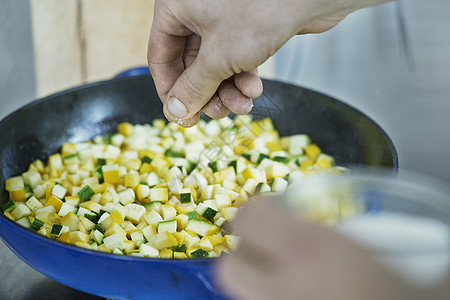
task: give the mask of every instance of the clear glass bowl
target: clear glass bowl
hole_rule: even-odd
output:
[[[447,184],[423,175],[410,172],[403,172],[399,175],[392,175],[392,171],[357,170],[344,175],[320,176],[309,178],[289,188],[284,200],[289,206],[294,208],[301,218],[322,222],[335,226],[339,231],[370,250],[377,260],[411,283],[423,287],[429,287],[438,283],[447,276],[450,269],[450,190]]]

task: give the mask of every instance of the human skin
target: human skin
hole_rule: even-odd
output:
[[[148,63],[160,98],[164,105],[164,113],[167,119],[186,127],[194,126],[199,118],[200,109],[213,118],[222,118],[231,111],[237,114],[246,114],[253,108],[252,98],[258,97],[262,92],[262,83],[257,74],[257,67],[265,61],[295,34],[319,33],[331,29],[349,14],[357,9],[383,3],[390,0],[216,0],[155,0],[155,13],[148,46]]]
[[[222,286],[222,290],[235,299],[250,300],[280,299],[351,300],[396,300],[443,299],[408,285],[373,260],[367,251],[335,231],[317,224],[300,221],[279,203],[265,199],[253,201],[241,209],[233,223],[236,232],[241,238],[241,242],[236,251],[230,255],[222,257],[217,272],[217,282]]]

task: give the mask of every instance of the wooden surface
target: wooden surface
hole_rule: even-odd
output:
[[[153,0],[147,0],[35,0],[31,0],[32,22],[36,72],[37,96],[41,97],[60,90],[83,83],[106,79],[127,68],[137,66],[146,65],[146,47],[153,14]]]

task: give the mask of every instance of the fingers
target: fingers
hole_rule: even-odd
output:
[[[149,39],[147,56],[149,68],[152,75],[159,95],[162,102],[165,103],[169,91],[179,76],[183,73],[184,69],[183,56],[186,37],[193,33],[175,19],[156,13],[153,22]],[[155,9],[155,12],[163,11],[165,9]],[[159,7],[164,2],[156,2]]]
[[[219,119],[223,118],[229,114],[230,110],[224,105],[220,99],[217,94],[215,94],[202,109],[205,114],[212,118]]]
[[[251,98],[256,98],[261,95],[263,91],[263,87],[261,79],[258,75],[258,69],[253,69],[253,70],[246,72],[239,73],[234,76],[234,81],[236,86],[242,93],[242,94]]]
[[[236,88],[234,82],[229,81],[225,81],[219,86],[218,94],[221,100],[226,107],[236,114],[245,114],[250,112],[253,106],[253,100],[249,97],[244,95],[240,90]]]

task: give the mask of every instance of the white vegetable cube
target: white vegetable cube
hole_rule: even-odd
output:
[[[213,247],[209,239],[205,237],[198,242],[198,247],[199,247],[203,250],[209,252],[213,250]]]
[[[17,203],[16,207],[15,208],[11,213],[11,216],[16,220],[18,220],[26,216],[27,216],[31,215],[31,211],[29,207],[23,203]]]
[[[91,211],[82,207],[80,207],[77,212],[77,215],[80,216],[84,216],[86,213],[91,214]]]
[[[100,218],[97,223],[100,224],[108,218],[110,214],[106,212],[105,213],[104,212]]]
[[[33,188],[40,184],[41,184],[42,180],[40,173],[39,173],[35,171],[31,170],[22,174],[24,184],[26,184]]]
[[[253,194],[255,191],[256,187],[258,184],[258,183],[255,179],[251,178],[249,178],[245,183],[243,186],[243,189],[249,194]]]
[[[303,149],[311,143],[311,140],[309,136],[305,134],[296,134],[298,135],[294,135],[289,138],[289,145],[288,150],[291,155],[300,155],[303,153]]]
[[[43,206],[39,200],[38,200],[33,196],[29,198],[25,203],[32,211],[36,211],[38,209],[42,208]]]
[[[222,208],[231,206],[231,202],[232,200],[231,195],[223,194],[217,194],[219,195],[215,195],[216,204],[218,209],[221,210]]]
[[[197,246],[200,239],[198,236],[192,236],[188,233],[186,231],[182,231],[184,235],[184,242],[186,246],[186,248],[190,248],[195,247]]]
[[[298,181],[303,179],[305,176],[303,172],[299,170],[298,170],[290,173],[288,179],[290,184],[291,184]]]
[[[118,249],[122,250],[125,248],[125,244],[124,241],[121,236],[117,233],[115,233],[103,239],[103,242],[108,249],[112,251],[117,248]]]
[[[289,167],[281,163],[277,162],[273,162],[271,166],[270,166],[266,169],[267,177],[270,178],[280,177],[284,177],[288,174],[290,170]]]
[[[150,191],[150,197],[151,201],[160,201],[164,203],[168,201],[168,189],[166,188],[151,188]]]
[[[131,240],[136,242],[141,240],[144,239],[143,233],[140,231],[135,231],[131,233],[130,232],[130,236]]]
[[[119,202],[124,206],[135,201],[135,195],[134,191],[130,188],[126,188],[128,189],[123,190],[118,193],[119,198]]]
[[[230,220],[232,220],[235,216],[237,212],[238,208],[236,207],[227,207],[222,209],[222,214],[225,219],[229,221]]]
[[[187,215],[183,214],[180,214],[175,217],[175,218],[177,221],[177,228],[180,229],[185,229],[187,227],[189,219]]]
[[[73,214],[76,210],[76,208],[66,203],[63,203],[58,213],[59,216],[63,217],[69,213],[69,212],[73,212]]]
[[[141,231],[143,235],[147,241],[151,241],[154,237],[156,234],[155,226],[151,225],[147,225],[149,226],[144,227]]]
[[[239,243],[239,237],[232,235],[225,235],[224,240],[224,244],[231,250],[235,250],[237,247]]]
[[[161,183],[161,179],[159,177],[155,172],[150,172],[146,180],[148,185],[151,186],[153,186]]]
[[[174,219],[177,213],[175,207],[170,205],[162,205],[161,208],[161,215],[165,221],[169,220]]]
[[[91,238],[99,245],[103,243],[104,235],[98,230],[93,230],[95,231],[91,232]]]
[[[146,244],[141,244],[139,248],[139,253],[146,257],[158,257],[159,253],[160,252],[156,249]]]
[[[274,178],[274,179],[271,185],[271,190],[274,192],[281,192],[285,191],[288,185],[288,183],[285,179],[281,178]]]
[[[150,188],[148,185],[140,184],[136,187],[136,197],[138,200],[142,200],[146,198],[150,195]]]
[[[62,199],[64,198],[67,191],[64,187],[58,184],[57,184],[53,187],[52,192],[52,194],[60,199]]]
[[[211,199],[213,198],[214,188],[215,188],[214,185],[208,185],[201,188],[201,197],[204,199]]]
[[[111,213],[115,212],[115,211],[119,213],[121,217],[125,219],[126,215],[127,216],[129,208],[129,204],[126,206],[124,206],[118,203],[113,206],[110,212]]]
[[[143,206],[132,203],[133,204],[129,204],[125,207],[129,210],[128,211],[126,215],[126,218],[136,224],[139,223],[142,218],[146,212],[146,210]]]
[[[88,219],[89,218],[84,217],[79,219],[81,220],[80,224],[84,224],[82,225],[86,228],[85,229],[89,231],[93,229],[95,225],[95,223]]]
[[[153,225],[156,226],[159,222],[164,221],[160,214],[157,212],[153,210],[148,213],[144,215],[144,219],[149,225]]]
[[[174,193],[181,193],[182,187],[183,189],[183,184],[180,179],[174,178],[168,182],[168,186],[171,192]],[[153,200],[151,201],[155,201],[157,200]]]
[[[32,190],[33,192],[33,193],[36,197],[38,199],[43,198],[41,197],[45,196],[45,192],[44,188],[40,185],[35,186]]]

